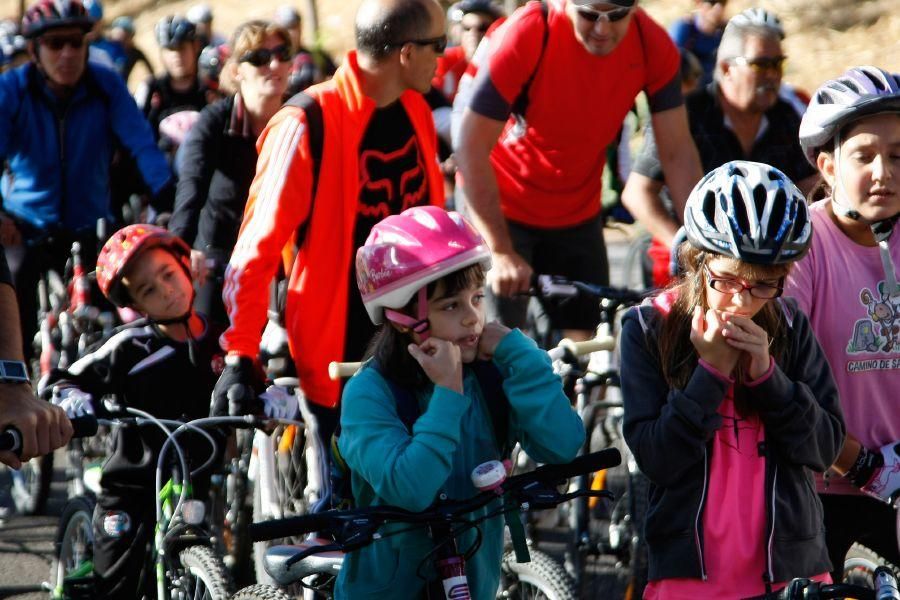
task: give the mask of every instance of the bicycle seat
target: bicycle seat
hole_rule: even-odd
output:
[[[311,555],[293,564],[288,564],[291,558],[312,547],[328,545],[334,542],[327,539],[319,538],[313,538],[296,545],[279,545],[271,547],[265,552],[264,565],[266,571],[275,581],[279,585],[287,585],[315,574],[323,574],[336,576],[340,570],[344,559],[344,553],[337,551],[330,551]]]

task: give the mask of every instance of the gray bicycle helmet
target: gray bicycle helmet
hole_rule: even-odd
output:
[[[177,15],[170,15],[161,19],[155,26],[155,34],[157,42],[160,47],[168,49],[175,49],[182,43],[196,40],[196,26],[185,18]]]
[[[734,16],[729,20],[728,25],[732,25],[738,27],[761,27],[773,30],[777,32],[781,39],[785,39],[785,34],[784,29],[780,20],[775,14],[762,8],[756,7],[749,8]]]
[[[790,179],[778,169],[765,164],[747,161],[732,161],[711,171],[694,187],[687,201],[684,218],[684,224],[688,240],[700,249],[755,264],[780,264],[795,261],[803,257],[809,248],[812,232],[806,201],[800,191]]]
[[[900,112],[900,74],[893,74],[873,66],[863,66],[850,69],[837,78],[826,82],[814,94],[802,119],[799,131],[800,144],[808,161],[815,167],[818,151],[829,143],[844,126],[863,117],[884,112]]]

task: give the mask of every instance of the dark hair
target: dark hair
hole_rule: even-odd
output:
[[[399,385],[411,388],[419,388],[428,383],[429,379],[419,364],[408,351],[407,347],[412,341],[410,334],[402,332],[388,322],[384,322],[371,341],[365,355],[365,359],[374,358],[378,363],[383,374]],[[437,300],[435,293],[440,286],[442,297],[449,296],[471,287],[485,285],[485,271],[482,265],[478,263],[449,274],[427,286],[427,296],[429,301]],[[400,311],[406,314],[415,315],[418,303],[417,295]]]
[[[684,390],[698,362],[698,355],[690,339],[692,317],[695,306],[708,307],[705,276],[702,269],[709,261],[721,255],[709,254],[685,241],[679,249],[679,261],[684,274],[670,289],[676,292],[677,296],[669,314],[665,317],[656,346],[664,378],[669,388]],[[784,315],[778,304],[770,301],[753,317],[753,321],[766,331],[771,341],[770,352],[776,363],[783,364],[789,346]],[[788,274],[793,263],[770,265],[757,265],[733,259],[738,266],[737,275],[748,280],[760,280],[784,277]],[[746,417],[756,412],[753,406],[744,399],[741,383],[744,379],[739,366],[735,376],[737,384],[735,388],[735,407],[739,415]]]
[[[397,49],[401,43],[423,37],[431,26],[431,16],[427,3],[432,0],[399,0],[378,13],[376,18],[357,20],[355,26],[356,45],[359,52],[366,54],[377,60],[383,59]]]

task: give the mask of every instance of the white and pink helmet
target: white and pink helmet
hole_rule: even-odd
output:
[[[481,262],[486,271],[491,266],[491,255],[486,243],[477,230],[457,212],[449,212],[434,206],[410,208],[398,215],[389,216],[374,226],[363,246],[358,249],[356,257],[357,284],[370,319],[376,325],[382,323],[385,315],[389,320],[413,327],[419,334],[427,330],[427,305],[425,293],[427,285],[451,273]],[[392,310],[404,308],[419,291],[418,320]]]

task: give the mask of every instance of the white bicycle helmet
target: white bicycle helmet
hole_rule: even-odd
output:
[[[812,229],[804,196],[791,180],[779,170],[766,164],[747,161],[732,161],[713,170],[700,180],[690,194],[685,208],[684,224],[688,240],[700,249],[755,264],[782,264],[798,260],[806,254],[811,241]]]
[[[808,161],[815,167],[819,150],[835,137],[844,126],[851,122],[870,115],[885,112],[900,112],[900,74],[893,74],[873,66],[862,66],[850,69],[837,78],[828,81],[816,90],[802,119],[799,131],[799,141]]]
[[[756,7],[749,8],[734,16],[729,20],[728,25],[743,27],[752,26],[768,28],[776,31],[782,40],[786,37],[783,26],[779,18],[773,13],[762,8]]]

